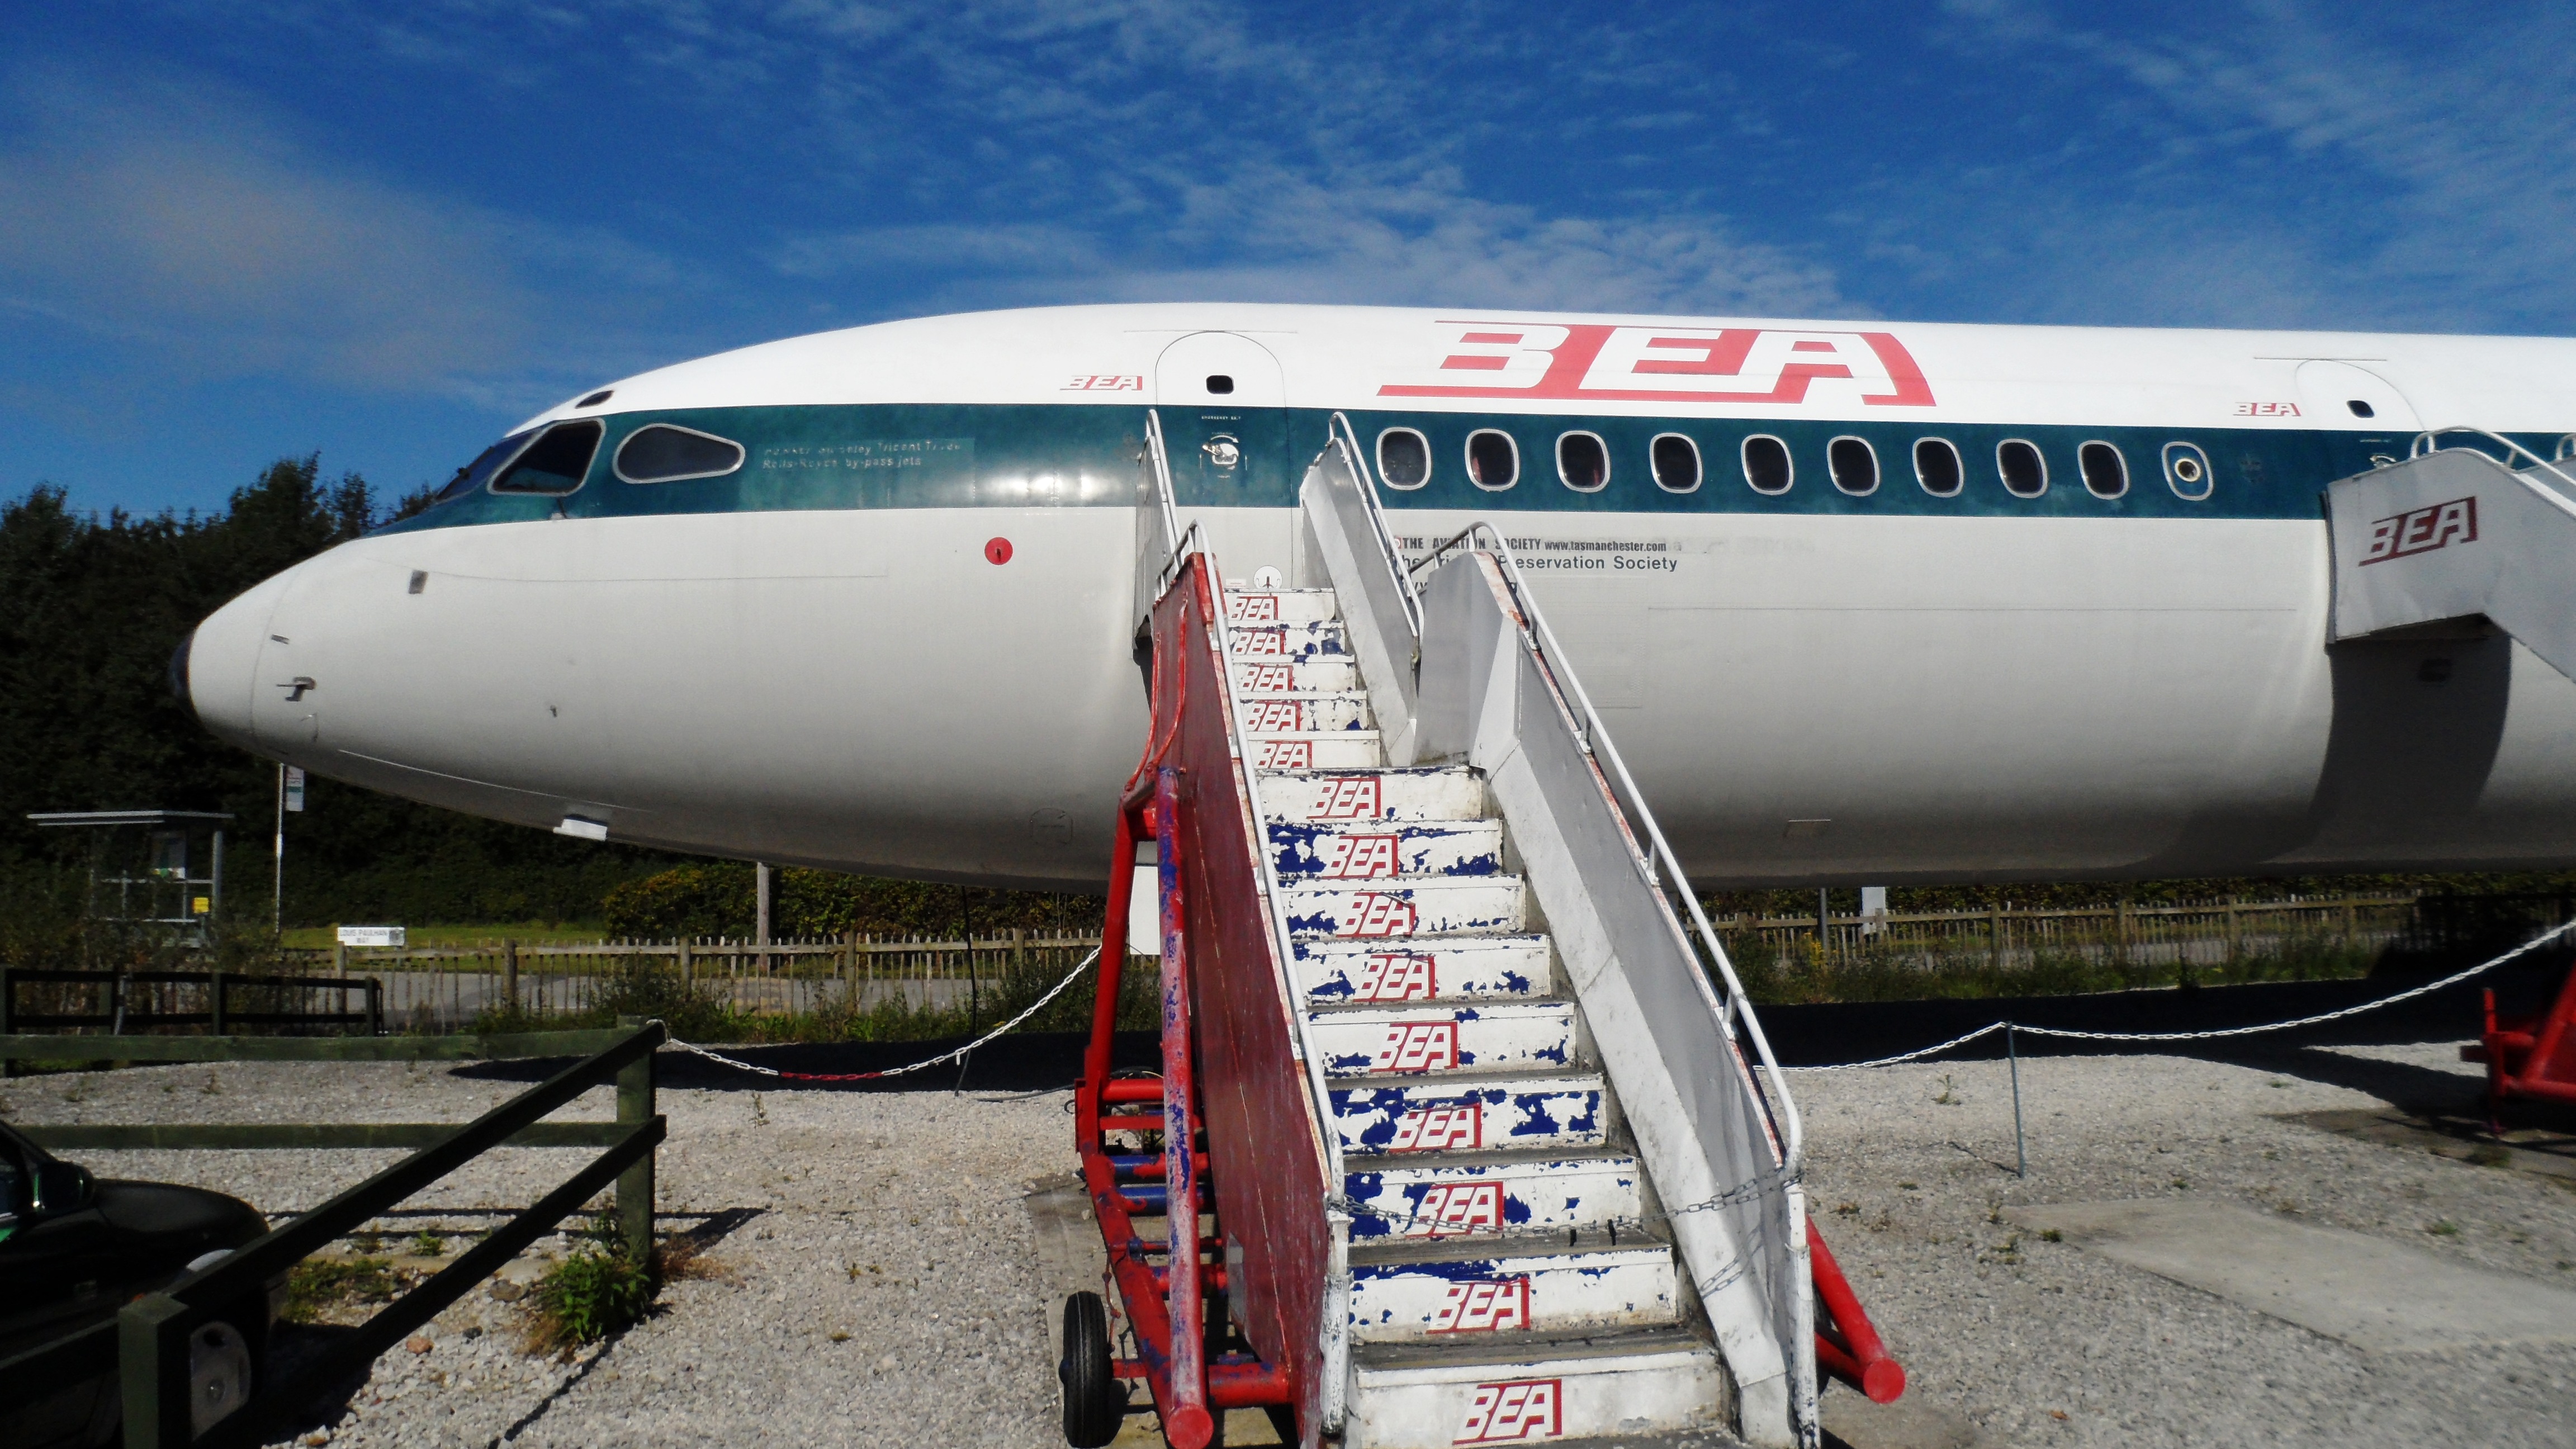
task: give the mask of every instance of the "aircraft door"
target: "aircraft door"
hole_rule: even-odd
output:
[[[2309,426],[2325,434],[2330,477],[2344,477],[2405,458],[2422,425],[2416,409],[2394,385],[2376,374],[2346,361],[2314,360],[2302,363],[2297,372],[2301,411]]]
[[[1298,477],[1291,464],[1283,370],[1274,355],[1253,339],[1225,331],[1187,334],[1166,347],[1158,360],[1155,392],[1172,473],[1176,500],[1185,528],[1195,510],[1252,508],[1277,510],[1272,518],[1215,515],[1203,519],[1230,574],[1246,575],[1263,566],[1288,569],[1291,513]]]

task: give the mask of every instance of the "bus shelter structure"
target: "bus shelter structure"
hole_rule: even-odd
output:
[[[222,905],[224,824],[234,818],[230,813],[160,809],[34,812],[26,817],[41,828],[84,831],[90,836],[85,914],[91,919],[165,929],[202,939]]]

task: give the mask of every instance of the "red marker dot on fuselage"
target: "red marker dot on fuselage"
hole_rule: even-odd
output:
[[[1007,538],[995,537],[984,546],[984,555],[991,564],[998,565],[1007,564],[1013,556],[1013,546]]]

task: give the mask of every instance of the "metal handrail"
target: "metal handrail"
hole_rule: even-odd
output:
[[[1177,576],[1180,560],[1186,556],[1181,545],[1185,536],[1177,521],[1175,492],[1168,464],[1167,452],[1157,410],[1148,408],[1144,442],[1150,463],[1164,539],[1169,552],[1158,573],[1154,596],[1158,600]],[[1194,520],[1192,533],[1198,528]]]
[[[1658,861],[1667,870],[1699,936],[1726,983],[1727,998],[1720,1008],[1720,1026],[1735,1038],[1734,1022],[1741,1022],[1771,1080],[1772,1092],[1763,1102],[1782,1143],[1784,1179],[1798,1181],[1803,1169],[1803,1124],[1778,1061],[1726,953],[1643,796],[1526,583],[1508,544],[1491,524],[1480,519],[1438,546],[1413,571],[1418,572],[1436,565],[1473,536],[1481,534],[1499,561],[1528,627],[1530,641],[1573,696],[1583,715],[1578,722],[1585,751],[1607,762],[1629,800],[1632,816],[1650,843],[1652,857],[1643,863],[1648,885],[1655,886],[1654,867]]]
[[[1388,523],[1362,450],[1347,416],[1336,409],[1328,420],[1328,440],[1342,452],[1356,483],[1379,548],[1397,582],[1411,632],[1418,644],[1421,635],[1422,614],[1419,596],[1410,571]]]
[[[2416,436],[2410,448],[2409,460],[2442,450],[2434,440],[2443,435],[2461,433],[2476,435],[2496,443],[2513,453],[2530,459],[2535,466],[2547,471],[2576,492],[2576,480],[2553,461],[2540,458],[2535,452],[2507,437],[2474,425],[2451,425],[2423,431]],[[2508,463],[2505,469],[2540,496],[2572,516],[2576,516],[2576,501],[2535,485]]]

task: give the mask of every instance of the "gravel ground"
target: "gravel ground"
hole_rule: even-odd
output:
[[[2501,1347],[2454,1354],[2368,1354],[2233,1303],[2015,1228],[2000,1215],[2014,1205],[2201,1196],[2381,1237],[2479,1266],[2576,1288],[2576,1194],[2562,1181],[2329,1134],[2280,1115],[2474,1093],[2478,1080],[2451,1043],[2239,1055],[2230,1061],[2164,1056],[2045,1057],[2021,1062],[2031,1176],[2016,1179],[2008,1067],[2001,1061],[1796,1075],[1812,1149],[1808,1191],[1816,1217],[1911,1380],[1909,1394],[1960,1410],[1988,1443],[2012,1445],[2565,1445],[2576,1374],[2565,1347]]]
[[[2565,1348],[2376,1356],[2011,1225],[2001,1214],[2014,1205],[2200,1195],[2397,1240],[2470,1263],[2576,1287],[2576,1191],[2559,1181],[2322,1132],[2280,1116],[2474,1089],[2451,1044],[2212,1058],[2157,1056],[2045,1057],[2022,1063],[2032,1175],[2016,1180],[2005,1064],[1981,1062],[1800,1075],[1814,1211],[1925,1405],[1963,1416],[1989,1445],[2564,1443],[2576,1377]],[[1072,1163],[1064,1094],[664,1091],[672,1132],[660,1168],[666,1228],[700,1230],[721,1273],[671,1285],[659,1316],[575,1363],[533,1358],[518,1350],[518,1309],[478,1290],[426,1329],[428,1352],[392,1351],[345,1404],[318,1419],[334,1444],[1060,1444],[1042,1294],[1021,1195]],[[240,1063],[0,1082],[0,1114],[16,1122],[463,1119],[521,1087],[440,1067]],[[311,1206],[394,1154],[87,1153],[94,1171],[216,1186],[274,1213]],[[527,1203],[577,1163],[579,1153],[518,1149],[494,1153],[384,1225],[393,1232],[475,1225],[473,1209]],[[578,1115],[610,1115],[603,1090]]]

